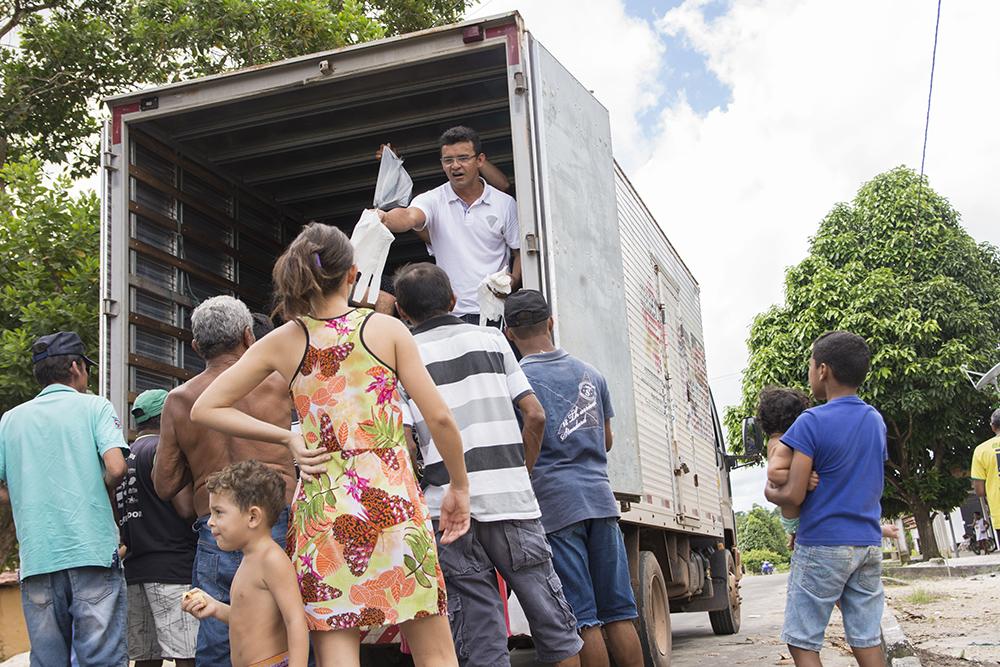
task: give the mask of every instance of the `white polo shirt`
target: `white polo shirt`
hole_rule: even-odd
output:
[[[515,200],[481,180],[485,186],[483,194],[467,208],[448,182],[413,199],[410,206],[420,209],[426,216],[425,227],[429,234],[428,251],[436,258],[436,262],[448,275],[457,298],[454,315],[475,314],[479,312],[477,293],[478,286],[485,277],[498,271],[507,270],[510,256],[509,249],[520,249],[520,239]]]

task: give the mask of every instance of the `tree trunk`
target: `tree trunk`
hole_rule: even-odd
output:
[[[924,503],[914,503],[913,508],[913,515],[916,523],[920,544],[920,552],[925,561],[934,558],[940,558],[941,556],[934,534],[932,522],[929,509]]]
[[[0,566],[8,562],[16,546],[16,537],[15,526],[13,518],[12,509],[9,503],[2,503],[0,506]]]

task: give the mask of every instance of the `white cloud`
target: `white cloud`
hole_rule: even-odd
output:
[[[746,362],[745,338],[752,315],[781,300],[784,268],[800,260],[820,220],[836,202],[850,199],[863,181],[900,163],[919,168],[934,22],[935,3],[907,4],[884,2],[829,3],[776,0],[734,3],[726,14],[706,23],[699,2],[690,0],[664,16],[657,26],[667,35],[684,38],[706,58],[708,68],[733,90],[728,107],[697,116],[682,100],[663,111],[651,159],[635,171],[634,182],[701,283],[710,377],[722,377],[712,385],[721,406],[739,399],[738,374]],[[993,178],[1000,168],[1000,139],[991,117],[1000,102],[1000,93],[990,83],[1000,76],[1000,48],[987,31],[1000,17],[1000,6],[981,2],[944,6],[926,167],[933,187],[951,199],[975,238],[1000,243]]]
[[[654,24],[626,14],[620,1],[578,3],[561,0],[523,2],[491,0],[480,16],[517,7],[531,32],[610,108],[616,152],[646,201],[701,284],[709,373],[720,409],[739,400],[739,373],[746,364],[745,338],[753,315],[782,300],[783,270],[804,257],[808,238],[836,202],[850,200],[862,182],[901,163],[919,169],[936,4],[858,0],[839,2],[784,0],[736,0],[715,20],[704,19],[705,0],[688,0]],[[1000,103],[1000,43],[993,34],[1000,19],[1000,3],[981,1],[943,4],[927,161],[930,183],[962,213],[965,226],[975,238],[1000,244],[995,176],[1000,170],[1000,136],[993,118]],[[646,137],[637,125],[640,113],[668,96],[655,83],[661,70],[672,66],[667,38],[682,39],[705,57],[707,66],[733,92],[729,104],[699,116],[679,94],[672,105],[661,109],[655,136]],[[738,509],[763,502],[761,471],[739,471],[734,482]]]

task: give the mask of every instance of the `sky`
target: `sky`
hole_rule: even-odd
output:
[[[849,201],[864,182],[898,164],[920,169],[937,2],[933,0],[674,0],[486,0],[466,13],[473,18],[518,9],[528,29],[609,109],[616,157],[700,284],[709,378],[719,411],[740,401],[740,378],[747,359],[746,340],[752,316],[783,300],[783,273],[807,254],[809,237],[836,202]],[[943,1],[925,166],[931,187],[951,201],[974,239],[1000,245],[1000,206],[995,178],[1000,172],[1000,131],[994,119],[1000,100],[1000,42],[993,33],[1000,22],[1000,4],[992,0]],[[765,503],[761,468],[734,472],[734,500],[737,510]]]

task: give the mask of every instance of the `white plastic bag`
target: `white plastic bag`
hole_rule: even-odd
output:
[[[379,294],[381,279],[390,247],[394,239],[394,235],[380,221],[377,213],[373,210],[364,210],[352,233],[351,242],[354,249],[354,259],[360,275],[353,289],[351,297],[355,302],[370,304],[374,304]]]
[[[509,295],[511,291],[511,276],[505,271],[500,271],[485,277],[478,287],[477,294],[480,310],[480,326],[486,325],[488,321],[495,321],[502,318],[504,311],[504,301],[496,295],[499,294]]]
[[[402,165],[403,161],[387,146],[382,147],[382,153],[373,202],[375,208],[386,210],[408,206],[411,197],[413,184],[412,180]]]

